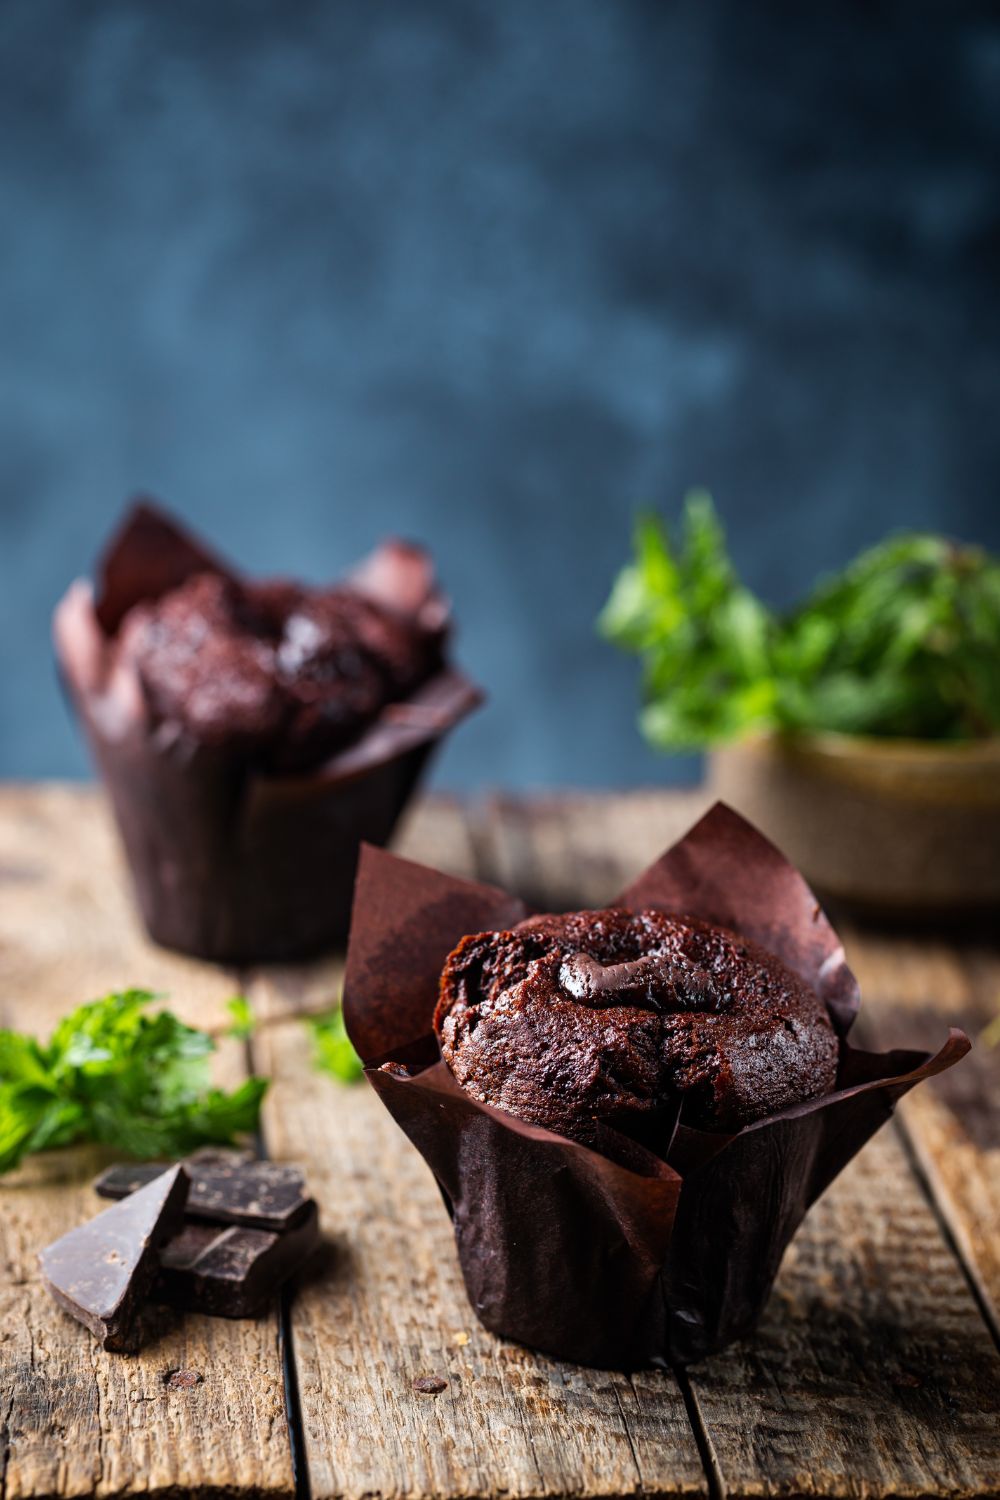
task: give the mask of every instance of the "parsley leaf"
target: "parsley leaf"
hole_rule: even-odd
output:
[[[151,1015],[146,1008],[156,997],[148,991],[131,990],[110,995],[75,1009],[59,1023],[47,1045],[11,1030],[0,1030],[0,1173],[14,1168],[27,1153],[87,1140],[109,1143],[138,1158],[182,1156],[202,1144],[229,1144],[237,1135],[256,1130],[267,1080],[251,1077],[230,1093],[210,1085],[210,1056],[216,1044],[209,1034],[186,1025],[165,1009]]]

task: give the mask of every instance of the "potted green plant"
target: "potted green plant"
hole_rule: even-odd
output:
[[[818,585],[802,603],[783,613],[770,609],[741,582],[727,553],[724,532],[708,494],[689,495],[677,542],[656,517],[644,517],[636,529],[634,560],[620,572],[598,624],[605,637],[641,657],[643,671],[642,733],[654,746],[669,751],[708,750],[710,788],[761,827],[826,895],[863,907],[914,914],[1000,905],[1000,562],[982,550],[929,534],[894,534]]]

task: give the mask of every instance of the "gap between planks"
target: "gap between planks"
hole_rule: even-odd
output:
[[[894,1123],[913,1170],[962,1268],[995,1342],[1000,1349],[1000,1109],[996,1103],[1000,1077],[1000,1050],[982,1036],[1000,1010],[1000,953],[978,942],[955,948],[938,937],[886,936],[841,924],[868,1004],[858,1027],[867,1044],[882,1047],[910,1044],[932,1048],[940,1042],[945,1024],[961,1025],[973,1041],[973,1051],[957,1068],[905,1098]]]

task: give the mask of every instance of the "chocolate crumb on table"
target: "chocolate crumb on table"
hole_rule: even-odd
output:
[[[414,1379],[412,1383],[413,1389],[420,1394],[437,1395],[445,1391],[448,1386],[448,1382],[440,1376],[426,1376]]]

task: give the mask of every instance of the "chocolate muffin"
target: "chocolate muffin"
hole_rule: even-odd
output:
[[[356,739],[388,704],[408,696],[442,665],[442,630],[397,614],[348,584],[315,590],[285,581],[244,583],[219,573],[199,573],[154,600],[134,605],[124,617],[117,642],[119,657],[137,671],[152,721],[180,724],[198,741],[278,772],[314,766]]]
[[[434,1024],[442,1055],[459,1083],[474,1097],[531,1123],[587,1143],[605,1123],[656,1147],[658,1127],[670,1129],[679,1104],[683,1123],[712,1131],[734,1131],[796,1103],[820,1096],[835,1088],[839,1045],[823,1001],[793,972],[760,946],[724,928],[650,909],[636,913],[614,908],[527,919],[512,930],[467,935],[445,961]]]
[[[143,501],[132,508],[101,556],[94,580],[79,578],[70,586],[54,613],[53,630],[61,677],[81,721],[112,804],[147,931],[157,942],[211,961],[242,964],[300,959],[328,949],[346,937],[360,846],[386,843],[442,738],[481,700],[481,693],[447,658],[452,615],[427,553],[417,545],[390,538],[328,588],[246,578],[155,506]]]

